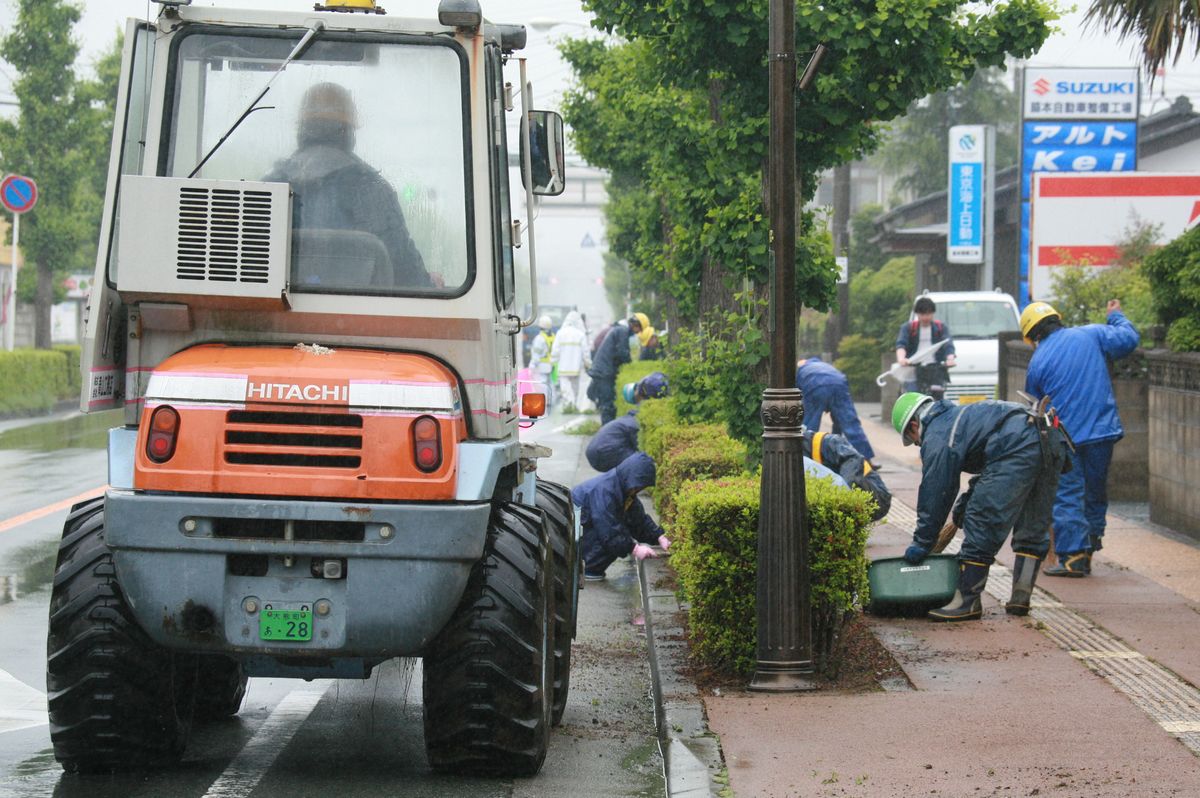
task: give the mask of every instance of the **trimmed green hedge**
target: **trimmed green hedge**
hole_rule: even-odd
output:
[[[671,563],[678,576],[681,598],[690,603],[688,630],[692,655],[700,665],[734,676],[747,677],[753,672],[756,652],[756,621],[757,533],[761,487],[757,475],[685,483],[675,498],[676,508]],[[872,499],[865,492],[834,487],[829,480],[807,480],[809,522],[814,664],[824,673],[837,666],[831,659],[845,615],[868,601],[866,542],[871,523]]]
[[[60,401],[78,397],[80,389],[79,358],[79,347],[63,347],[55,350],[36,350],[24,349],[0,353],[0,415],[17,415],[34,414],[49,411]]]
[[[675,503],[674,498],[684,483],[699,480],[740,475],[745,472],[746,450],[742,444],[720,431],[715,430],[698,438],[679,443],[666,454],[658,468],[655,494],[656,509],[664,522],[669,523],[674,519]]]
[[[67,385],[67,395],[61,398],[66,399],[79,397],[82,385],[81,362],[81,347],[77,345],[58,345],[53,347],[53,351],[61,353],[66,357]]]
[[[638,414],[639,426],[639,448],[657,461],[664,453],[661,443],[663,431],[679,425],[675,398],[670,397],[663,399],[650,401],[640,406]]]
[[[662,371],[666,373],[666,361],[636,361],[623,365],[618,372],[615,385],[617,395],[616,400],[617,416],[625,415],[633,406],[626,402],[623,397],[623,386],[628,383],[635,382],[656,371]]]

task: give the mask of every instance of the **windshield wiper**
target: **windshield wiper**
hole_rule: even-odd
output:
[[[289,64],[300,56],[325,27],[323,22],[315,21],[281,64],[268,80],[261,91],[250,103],[189,174],[188,178],[194,177],[225,142],[236,130],[249,115],[256,111],[270,109],[274,106],[258,106],[259,102],[264,98],[274,81],[286,68]]]

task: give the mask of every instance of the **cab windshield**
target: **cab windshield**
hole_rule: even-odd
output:
[[[302,32],[271,36],[255,32],[204,31],[184,35],[175,49],[172,86],[173,108],[166,144],[164,175],[185,178],[216,147],[195,178],[287,182],[292,191],[291,291],[367,294],[461,294],[472,275],[468,244],[468,151],[465,133],[464,62],[456,49],[434,41],[386,39],[364,41],[325,31],[276,78],[255,109],[217,146],[295,46]]]

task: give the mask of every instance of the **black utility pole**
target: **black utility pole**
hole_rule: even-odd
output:
[[[796,319],[795,284],[796,189],[795,126],[796,64],[794,26],[795,0],[769,0],[769,46],[770,140],[768,180],[772,268],[770,330],[772,337],[769,387],[764,391],[761,410],[764,432],[758,540],[757,614],[757,663],[750,690],[783,692],[814,689],[807,522],[801,427],[803,412],[800,391],[795,388],[795,341]],[[812,78],[825,48],[819,46],[799,86]]]

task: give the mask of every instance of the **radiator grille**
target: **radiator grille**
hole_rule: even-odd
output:
[[[271,194],[263,191],[185,186],[179,188],[179,221],[176,275],[179,280],[263,284],[269,282],[270,252],[270,234],[272,218]]]
[[[224,461],[231,464],[292,467],[357,468],[361,465],[362,433],[363,420],[360,415],[312,412],[234,411],[227,414],[224,442]]]

